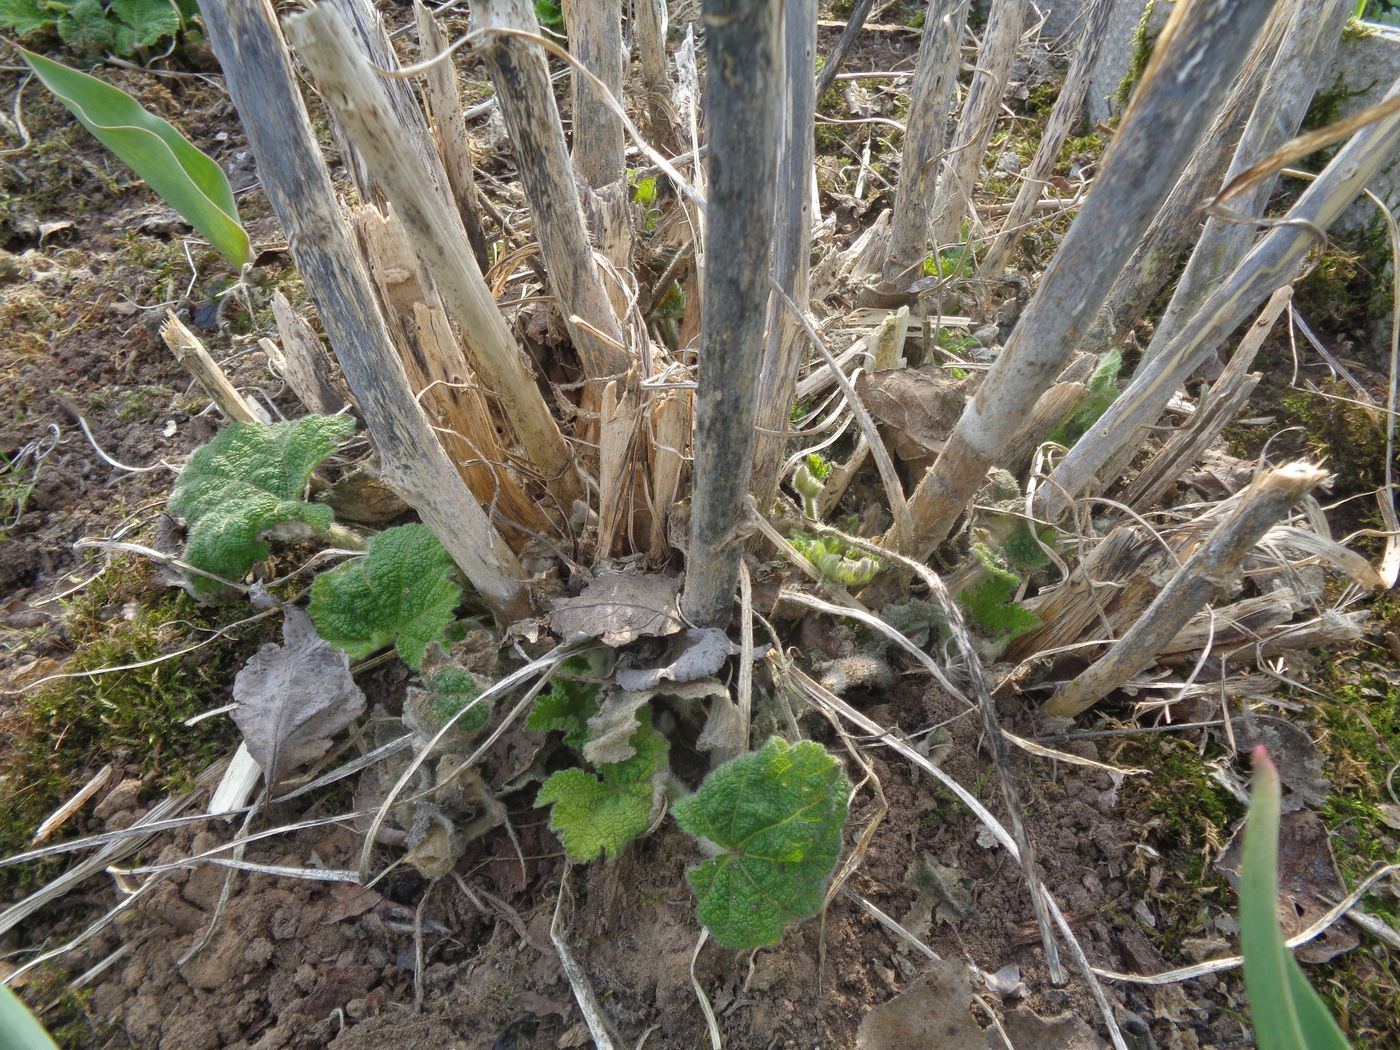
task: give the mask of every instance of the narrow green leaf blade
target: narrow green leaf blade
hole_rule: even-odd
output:
[[[0,1046],[7,1050],[57,1050],[56,1045],[35,1017],[8,986],[0,984]]]
[[[1347,1050],[1349,1043],[1287,948],[1277,914],[1278,879],[1277,870],[1278,836],[1281,806],[1281,789],[1278,773],[1263,746],[1254,750],[1254,786],[1245,831],[1240,887],[1240,935],[1246,990],[1259,1050]]]
[[[22,56],[42,82],[98,140],[126,164],[216,248],[233,265],[240,268],[252,259],[249,239],[240,222],[232,189],[220,166],[194,146],[170,124],[148,112],[128,94],[100,80],[21,48]]]

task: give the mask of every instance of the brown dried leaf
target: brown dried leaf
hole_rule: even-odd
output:
[[[937,1047],[941,1050],[987,1050],[986,1038],[970,1012],[972,997],[969,972],[965,964],[955,959],[946,959],[931,964],[929,972],[914,982],[897,997],[871,1010],[862,1021],[856,1039],[857,1050],[905,1050],[912,1047]]]
[[[904,461],[916,461],[941,450],[962,412],[966,396],[965,384],[934,364],[912,369],[902,369],[858,376],[856,391],[862,402],[876,420],[890,428],[896,454]]]
[[[283,645],[265,644],[236,675],[232,694],[238,705],[232,715],[269,786],[276,787],[288,772],[325,754],[332,737],[347,727],[365,708],[365,698],[350,674],[348,656],[317,636],[310,617],[298,607],[286,606],[284,610]]]
[[[637,573],[610,573],[601,575],[591,583],[576,597],[556,600],[549,618],[550,628],[558,636],[565,639],[580,635],[598,639],[615,648],[624,646],[643,636],[665,636],[677,633],[685,626],[678,616],[676,599],[680,585],[679,578]]]
[[[1331,848],[1329,831],[1320,817],[1307,809],[1282,814],[1279,832],[1279,919],[1286,937],[1292,937],[1311,925],[1329,910],[1333,902],[1347,895]],[[1318,937],[1298,947],[1295,952],[1300,962],[1323,963],[1359,945],[1359,936],[1347,925],[1333,925]],[[1216,864],[1232,884],[1238,887],[1243,834],[1242,824]]]

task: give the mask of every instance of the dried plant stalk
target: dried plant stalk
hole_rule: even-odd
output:
[[[963,414],[935,465],[926,473],[910,501],[908,529],[897,523],[883,541],[905,553],[924,558],[944,539],[1038,399],[1063,368],[1083,327],[1094,315],[1113,276],[1127,260],[1157,208],[1169,190],[1217,103],[1226,93],[1272,0],[1189,0],[1175,9],[1120,129],[1105,158],[1102,173],[1007,344]]]
[[[1260,375],[1246,373],[1259,349],[1292,297],[1291,285],[1276,292],[1244,338],[1225,371],[1212,386],[1208,398],[1201,404],[1189,423],[1176,432],[1133,480],[1121,497],[1122,502],[1136,510],[1142,511],[1152,507],[1164,492],[1194,463],[1235,416],[1259,381]]]
[[[950,150],[948,165],[938,186],[931,227],[934,251],[960,243],[963,220],[968,214],[974,188],[1000,109],[1009,79],[1018,44],[1030,10],[1029,0],[993,0],[982,45],[978,52],[976,66]]]
[[[575,70],[571,70],[572,126],[572,160],[574,168],[583,182],[592,187],[606,186],[625,178],[624,156],[625,144],[624,129],[620,117],[604,103],[596,88]],[[570,52],[607,87],[615,99],[622,99],[624,74],[620,0],[564,0],[563,13],[568,32]]]
[[[1078,677],[1060,689],[1042,709],[1046,715],[1065,717],[1080,713],[1150,665],[1155,658],[1206,604],[1223,596],[1244,559],[1263,535],[1301,498],[1325,480],[1328,472],[1306,462],[1294,462],[1260,476],[1245,492],[1236,497],[1229,514],[1185,562],[1135,624],[1107,652]]]
[[[697,383],[693,483],[683,614],[702,628],[723,625],[730,619],[743,541],[741,533],[750,486],[765,307],[768,301],[769,249],[771,234],[780,107],[778,6],[762,0],[711,0],[703,6],[709,69],[722,72],[707,79],[705,104],[711,144],[707,161],[709,190],[704,235],[707,254],[720,263],[704,267],[701,342]]]
[[[247,401],[236,389],[199,339],[178,317],[173,310],[168,310],[159,335],[177,360],[195,379],[225,416],[234,422],[247,423],[269,423],[266,412],[254,403]]]
[[[1254,104],[1285,25],[1284,5],[1278,6],[1253,46],[1250,56],[1207,131],[1128,262],[1116,279],[1079,347],[1082,353],[1101,354],[1131,329],[1169,281],[1180,258],[1198,236],[1203,209],[1222,178]]]
[[[498,444],[496,424],[434,286],[423,279],[403,226],[391,215],[385,216],[372,207],[353,210],[351,220],[367,256],[376,263],[371,275],[380,292],[405,372],[459,471],[478,500],[489,509],[517,551],[532,534],[557,531],[538,502],[521,489],[506,468],[509,456]]]
[[[1223,181],[1228,184],[1297,133],[1329,59],[1335,54],[1337,41],[1348,16],[1346,5],[1324,0],[1299,0]],[[1210,217],[1141,360],[1147,362],[1168,348],[1213,288],[1246,254],[1256,238],[1253,225]],[[1243,216],[1263,216],[1277,180],[1277,176],[1262,179],[1230,204],[1231,210]]]
[[[773,217],[773,276],[785,295],[802,305],[808,297],[812,218],[811,179],[814,145],[815,88],[809,72],[812,68],[816,42],[816,0],[787,0],[784,6],[785,100],[777,176],[778,204]],[[775,293],[769,298],[767,336],[760,382],[752,489],[761,507],[769,505],[781,480],[778,475],[786,446],[790,416],[804,344],[800,324]]]
[[[1002,230],[992,243],[981,265],[981,275],[986,278],[995,278],[1000,275],[1021,228],[1030,220],[1070,131],[1082,112],[1109,18],[1118,5],[1116,0],[1094,0],[1083,18],[1083,25],[1075,45],[1073,57],[1030,164],[1021,174],[1022,182],[1003,224]]]
[[[398,148],[394,120],[382,83],[331,6],[322,5],[287,20],[288,31],[329,104],[350,133],[409,234],[424,273],[429,274],[464,340],[475,370],[495,394],[516,435],[525,459],[541,474],[558,501],[566,507],[581,491],[570,451],[522,353],[517,346],[480,273],[455,208],[450,209],[442,195],[434,191],[431,178],[412,153]]]
[[[639,61],[643,87],[647,94],[669,102],[670,86],[666,65],[666,50],[667,10],[664,0],[635,0],[634,13]]]
[[[523,570],[464,484],[433,433],[396,358],[374,291],[341,212],[296,84],[271,4],[266,0],[211,0],[202,9],[211,44],[225,73],[227,87],[247,129],[261,179],[289,241],[293,258],[318,309],[347,381],[363,412],[391,484],[436,534],[499,619],[510,622],[530,609]]]
[[[1286,222],[1277,223],[1210,296],[1172,346],[1138,369],[1128,387],[1073,447],[1037,495],[1037,514],[1053,520],[1067,511],[1073,498],[1093,485],[1102,467],[1137,440],[1140,430],[1158,419],[1173,393],[1258,306],[1265,297],[1293,278],[1320,230],[1329,227],[1393,153],[1400,138],[1399,112],[1386,116],[1357,134],[1335,157],[1289,211]],[[1400,94],[1399,79],[1391,89],[1391,97]]]
[[[659,562],[669,554],[671,547],[668,532],[671,511],[681,490],[681,482],[688,453],[693,408],[691,395],[687,390],[662,393],[650,400],[651,438],[647,445],[651,456],[651,471],[652,533],[649,555],[654,562]]]
[[[480,201],[475,179],[470,140],[453,63],[450,58],[435,63],[426,71],[423,82],[423,93],[449,186],[479,268],[485,271],[489,266],[487,243],[483,229]],[[443,53],[449,45],[447,35],[436,18],[419,0],[414,1],[414,13],[424,61]]]
[[[909,114],[902,152],[892,220],[883,263],[883,279],[893,284],[906,279],[922,262],[928,247],[928,237],[939,170],[942,161],[949,111],[956,88],[961,48],[969,6],[968,0],[957,0],[928,10],[910,95]]]
[[[626,377],[633,362],[624,345],[622,329],[606,291],[590,242],[545,59],[537,46],[519,37],[502,33],[484,43],[478,50],[490,73],[513,146],[521,184],[529,202],[550,285],[589,380]],[[474,0],[471,8],[478,27],[539,34],[538,24],[528,0]]]
[[[272,305],[281,345],[270,358],[279,373],[306,408],[317,414],[332,414],[343,408],[346,398],[333,380],[330,360],[320,340],[306,322],[294,311],[286,297],[279,289],[273,292]]]

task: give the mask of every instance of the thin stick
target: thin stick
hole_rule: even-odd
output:
[[[245,400],[229,380],[202,342],[178,317],[173,310],[169,310],[159,332],[162,340],[182,367],[189,371],[219,409],[231,421],[243,423],[270,423],[266,412]]]

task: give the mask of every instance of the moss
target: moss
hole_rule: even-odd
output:
[[[189,728],[182,723],[190,716],[217,705],[243,659],[274,630],[269,620],[237,637],[214,641],[189,655],[128,670],[59,679],[37,689],[4,717],[3,731],[9,742],[3,757],[4,776],[0,784],[0,854],[22,851],[34,829],[101,766],[133,767],[147,782],[152,796],[189,784],[193,775],[229,751],[237,731],[227,719],[211,719]],[[74,654],[61,670],[66,674],[141,663],[191,645],[228,619],[217,610],[199,606],[182,592],[159,591],[147,564],[135,558],[118,561],[70,603],[63,627]],[[23,888],[52,873],[51,868],[6,868],[0,874],[6,889]]]
[[[1106,149],[1107,141],[1106,137],[1095,132],[1080,136],[1072,136],[1066,139],[1054,166],[1053,173],[1057,175],[1068,176],[1074,163],[1100,158]]]
[[[1400,836],[1386,824],[1378,805],[1388,800],[1386,778],[1400,760],[1400,691],[1389,652],[1368,647],[1355,654],[1335,659],[1323,669],[1316,706],[1319,725],[1315,731],[1333,790],[1321,814],[1331,832],[1332,846],[1346,885],[1353,886],[1379,864],[1400,862]],[[1393,1006],[1400,997],[1400,959],[1364,936],[1362,946],[1309,975],[1356,1046],[1400,1046],[1400,1018]],[[1393,927],[1400,924],[1400,907],[1392,896],[1376,892],[1365,901],[1367,911]],[[1396,615],[1384,596],[1377,604],[1382,620]]]
[[[1133,91],[1144,75],[1155,45],[1158,34],[1152,31],[1151,25],[1155,8],[1155,0],[1148,0],[1142,16],[1133,33],[1131,40],[1131,51],[1128,69],[1119,86],[1115,99],[1117,111],[1121,113],[1126,110]]]
[[[1384,483],[1385,453],[1385,430],[1380,414],[1354,403],[1356,392],[1340,380],[1330,379],[1322,384],[1320,393],[1296,392],[1283,398],[1283,406],[1290,416],[1305,428],[1306,442],[1313,455],[1326,461],[1328,468],[1338,475],[1333,497],[1342,497],[1373,490]]]
[[[1048,117],[1059,97],[1061,86],[1058,82],[1047,82],[1039,85],[1030,91],[1024,104],[1025,113],[1030,116],[1040,118]]]

